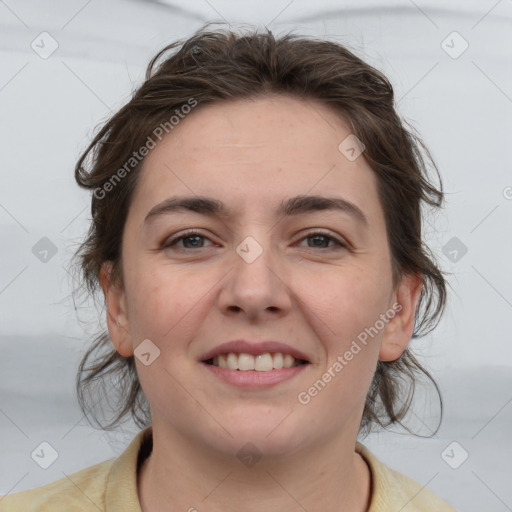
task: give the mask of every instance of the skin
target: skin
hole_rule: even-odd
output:
[[[160,356],[148,367],[135,358],[142,387],[152,409],[153,451],[138,473],[138,492],[143,512],[196,509],[200,511],[337,511],[362,512],[369,509],[370,475],[367,465],[354,449],[368,389],[378,360],[390,361],[399,358],[411,339],[420,287],[419,276],[406,275],[393,287],[385,220],[377,193],[377,177],[362,156],[351,162],[337,148],[351,132],[345,120],[321,102],[274,95],[252,100],[240,100],[197,107],[147,155],[125,226],[122,245],[124,286],[111,282],[109,261],[102,267],[101,282],[106,301],[108,326],[115,349],[127,358],[144,339],[149,339],[160,349]],[[307,354],[311,363],[296,377],[269,388],[245,391],[217,379],[198,361],[201,355],[220,343],[241,338],[258,341],[268,339],[289,343]],[[286,218],[275,217],[274,210],[285,199],[299,194],[336,195],[358,205],[370,222],[367,230],[348,214],[334,210],[307,213]],[[402,308],[306,406],[297,401],[298,393],[308,389],[350,346],[353,340],[397,302]],[[151,208],[172,195],[206,195],[222,200],[234,213],[223,219],[185,211],[158,217],[145,229],[143,220]],[[246,236],[253,236],[264,252],[249,264],[234,251]],[[264,456],[253,467],[244,466],[234,454],[248,442],[252,442]],[[161,247],[170,236],[195,227],[205,239],[180,241],[176,246]],[[325,238],[318,248],[308,232],[309,228],[347,244],[344,248]]]

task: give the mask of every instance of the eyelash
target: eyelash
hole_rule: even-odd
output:
[[[312,230],[306,233],[299,241],[314,237],[319,235],[329,240],[334,242],[337,247],[325,247],[327,248],[318,247],[326,251],[331,250],[335,250],[348,249],[347,245],[336,238],[324,232]],[[185,239],[195,237],[199,237],[210,240],[209,238],[199,232],[192,229],[187,231],[181,235],[177,237],[169,239],[162,245],[162,248],[169,248],[175,246],[179,242]],[[194,250],[189,248],[179,248],[179,250]],[[205,247],[200,247],[197,249],[202,249]],[[313,249],[316,247],[307,247]]]

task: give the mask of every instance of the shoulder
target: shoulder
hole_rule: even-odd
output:
[[[140,512],[137,490],[137,469],[141,456],[146,456],[152,447],[152,430],[151,426],[138,433],[120,456],[86,468],[46,485],[32,489],[0,497],[0,512],[90,512],[94,510],[102,512]]]
[[[77,512],[90,510],[93,503],[100,511],[105,509],[105,493],[108,477],[115,459],[111,459],[104,462],[91,466],[43,486],[28,490],[0,497],[0,512],[8,512],[57,511],[72,510]]]
[[[355,450],[364,458],[370,469],[372,477],[372,496],[370,508],[371,512],[391,512],[397,510],[404,512],[444,512],[458,512],[452,506],[431,491],[425,486],[384,464],[363,445],[358,442]]]

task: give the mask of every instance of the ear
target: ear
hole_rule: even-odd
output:
[[[107,311],[107,324],[111,339],[117,352],[125,357],[133,356],[133,347],[129,327],[125,291],[121,285],[112,281],[112,261],[107,261],[102,264],[100,275],[100,283],[104,294]]]
[[[389,306],[389,312],[394,311],[395,313],[394,317],[388,314],[389,321],[386,326],[379,354],[379,360],[384,361],[393,361],[399,358],[406,349],[412,337],[414,326],[416,307],[421,290],[422,281],[421,276],[413,273],[409,273],[404,275],[397,289],[393,294],[392,301]]]

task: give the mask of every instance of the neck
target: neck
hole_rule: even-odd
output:
[[[343,437],[312,448],[299,449],[290,454],[268,459],[264,457],[253,465],[249,461],[246,466],[237,458],[216,452],[194,440],[185,438],[174,431],[153,428],[153,451],[140,467],[138,475],[138,491],[142,512],[196,511],[227,512],[243,510],[247,512],[266,511],[293,512],[305,510],[309,512],[368,512],[371,495],[371,483],[370,472],[366,463],[355,451],[355,439],[350,443]]]

